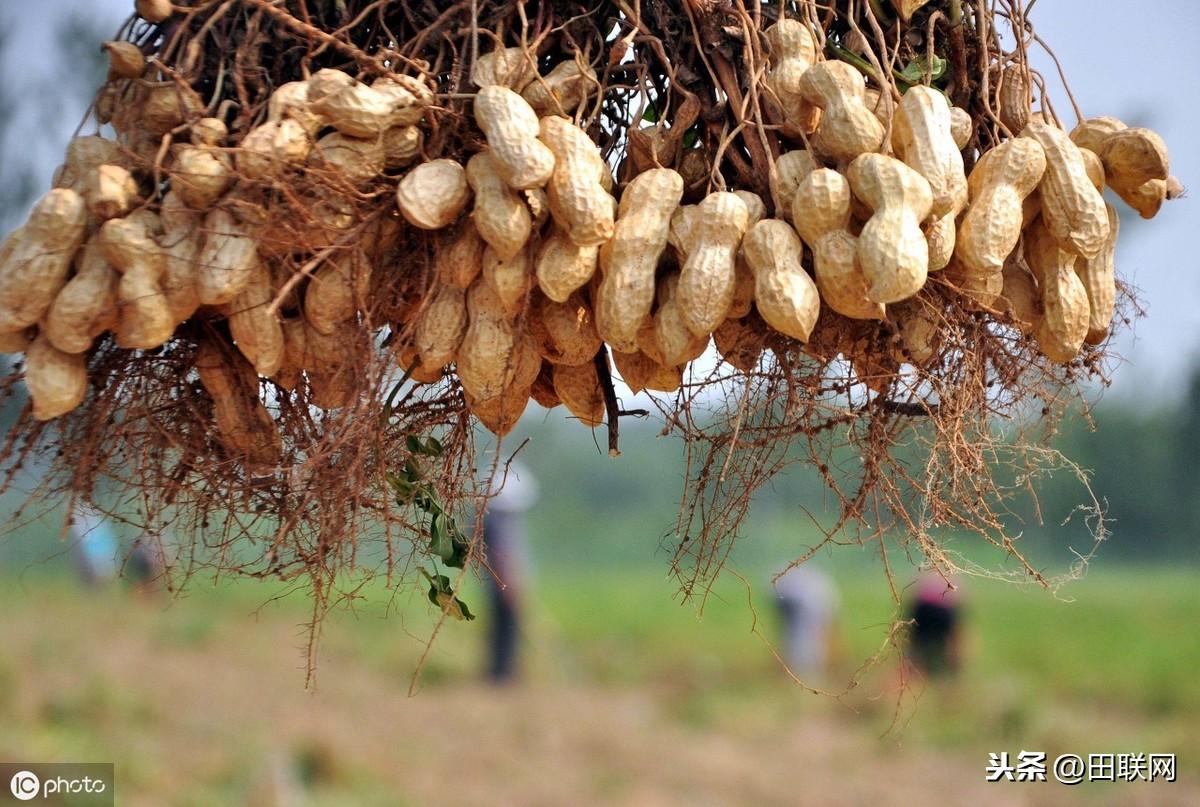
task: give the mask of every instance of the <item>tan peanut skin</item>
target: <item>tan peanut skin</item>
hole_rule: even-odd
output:
[[[546,145],[539,140],[539,121],[536,113],[522,97],[506,87],[490,85],[481,88],[475,98],[474,113],[477,124],[483,132],[496,159],[500,175],[510,187],[520,190],[542,187],[547,183],[554,168],[554,155]]]
[[[44,333],[39,335],[26,347],[24,379],[31,399],[33,416],[40,421],[46,421],[70,412],[81,404],[86,396],[88,382],[85,355],[64,352],[54,347]]]
[[[1144,218],[1149,219],[1156,215],[1166,197],[1166,181],[1169,176],[1169,161],[1167,148],[1161,137],[1151,130],[1143,128],[1126,128],[1112,134],[1104,140],[1099,152],[1110,187]]]
[[[469,159],[466,169],[466,177],[475,196],[475,202],[472,218],[481,237],[504,262],[510,260],[523,250],[530,237],[532,229],[532,216],[523,198],[505,184],[498,174],[494,159],[489,152],[480,152]]]
[[[659,363],[669,367],[677,367],[700,356],[708,346],[708,335],[695,335],[687,325],[678,296],[680,274],[672,272],[659,280],[657,293],[658,307],[653,316],[653,340],[644,332],[639,330],[639,347]]]
[[[478,400],[486,400],[500,394],[509,380],[515,337],[514,328],[500,298],[488,283],[481,278],[476,280],[467,292],[468,326],[459,348],[456,364],[457,373],[464,389]]]
[[[529,293],[535,284],[534,270],[528,250],[523,250],[509,260],[504,261],[489,247],[484,250],[482,279],[495,291],[508,315],[513,318],[523,311],[526,305]]]
[[[69,353],[82,353],[90,348],[95,337],[117,325],[117,288],[121,275],[108,264],[98,238],[92,238],[82,249],[76,259],[76,272],[56,296],[46,315],[41,329],[54,348]]]
[[[559,303],[544,297],[539,302],[537,310],[550,350],[543,353],[545,358],[555,364],[577,365],[592,361],[602,344],[591,310],[580,293],[575,293],[566,303]]]
[[[726,319],[713,333],[713,343],[724,361],[739,371],[750,373],[757,369],[765,348],[765,332],[754,327],[751,317]]]
[[[805,100],[800,92],[800,79],[817,60],[817,44],[810,30],[800,21],[789,19],[782,19],[764,31],[768,43],[771,68],[765,81],[778,101],[786,126],[798,132],[811,135],[817,128],[820,118],[819,110]]]
[[[976,164],[968,182],[971,198],[970,205],[959,226],[955,249],[955,255],[967,271],[979,277],[999,274],[1020,239],[1023,220],[1023,204],[1041,181],[1046,169],[1045,152],[1036,140],[1019,136],[996,146]]]
[[[304,298],[304,309],[305,317],[311,327],[326,335],[334,333],[338,326],[354,317],[369,285],[370,266],[360,251],[338,253],[330,257],[314,272],[306,287]]]
[[[1020,134],[1029,122],[1031,117],[1032,91],[1029,69],[1025,65],[1014,63],[1004,69],[996,93],[996,97],[1000,120],[1013,136]]]
[[[629,354],[614,349],[611,353],[615,367],[621,378],[634,394],[643,391],[655,391],[667,393],[677,390],[682,382],[682,373],[679,367],[664,367],[639,350]]]
[[[543,361],[539,370],[538,375],[530,389],[530,398],[547,410],[560,406],[561,402],[554,391],[553,384],[553,364]]]
[[[285,355],[285,343],[282,327],[277,317],[268,310],[275,295],[274,288],[269,271],[259,263],[252,273],[250,282],[230,304],[229,326],[231,335],[238,349],[254,368],[258,375],[265,377],[274,376],[281,368]]]
[[[538,254],[535,271],[538,285],[546,296],[558,302],[565,302],[573,292],[587,284],[595,273],[599,258],[599,248],[595,246],[584,247],[577,244],[556,227],[542,244]]]
[[[383,133],[381,141],[386,169],[395,169],[407,166],[420,157],[424,142],[424,133],[417,126],[393,126]]]
[[[1041,296],[1043,316],[1035,327],[1035,336],[1044,355],[1056,363],[1070,363],[1080,352],[1089,330],[1090,307],[1086,289],[1075,270],[1078,257],[1062,247],[1043,220],[1039,218],[1025,232],[1025,258],[1037,281]]]
[[[899,106],[892,134],[892,144],[903,161],[927,180],[933,195],[931,216],[938,219],[961,210],[967,204],[967,184],[962,156],[953,138],[950,108],[941,92],[922,86],[915,86],[905,93]]]
[[[1075,267],[1086,290],[1089,303],[1089,325],[1085,343],[1095,345],[1101,344],[1108,335],[1115,310],[1116,287],[1115,282],[1115,253],[1119,230],[1119,216],[1113,205],[1106,205],[1109,219],[1109,236],[1105,246],[1095,258],[1086,261],[1082,260],[1077,261]]]
[[[802,267],[803,247],[799,237],[788,223],[778,219],[764,219],[750,228],[743,240],[742,249],[755,277],[755,300],[758,313],[772,329],[800,341],[807,341],[817,321],[820,309],[820,299],[817,286]]]
[[[1014,254],[1005,265],[1002,275],[1003,281],[1001,298],[997,306],[1009,314],[1020,331],[1026,335],[1034,333],[1042,317],[1041,294],[1036,280],[1022,257]]]
[[[103,221],[112,218],[124,216],[140,202],[137,183],[130,172],[120,165],[106,164],[97,167],[88,174],[82,191],[90,214],[94,220]],[[176,166],[181,165],[191,147],[185,147],[176,158]],[[219,196],[228,185],[226,180],[215,195]],[[218,163],[218,170],[225,167]],[[173,167],[172,175],[178,169]],[[174,178],[172,184],[173,188],[175,184]]]
[[[520,92],[527,87],[537,74],[537,65],[536,54],[530,53],[519,47],[497,48],[488,53],[480,55],[472,66],[470,75],[472,83],[482,89],[495,84]]]
[[[853,193],[873,210],[873,214],[864,226],[858,240],[859,259],[868,282],[868,299],[883,304],[897,302],[912,296],[923,287],[927,277],[929,262],[928,246],[920,223],[929,216],[932,200],[929,183],[916,171],[894,158],[879,154],[863,154],[851,163],[847,174]]]
[[[794,150],[781,155],[772,166],[769,178],[769,183],[777,217],[787,220],[794,225],[793,212],[793,200],[797,189],[807,176],[822,166],[808,150]]]
[[[605,410],[604,398],[594,364],[590,362],[582,365],[556,365],[553,369],[553,381],[555,393],[564,405],[583,425],[594,428],[602,424],[604,420]]]
[[[284,120],[291,120],[297,123],[309,137],[314,136],[324,125],[324,121],[312,111],[308,101],[309,89],[309,81],[293,81],[279,86],[272,93],[268,101],[268,122],[280,122]]]
[[[98,233],[106,260],[123,275],[118,284],[117,295],[120,319],[116,332],[116,343],[123,348],[150,349],[162,345],[173,335],[175,323],[160,284],[165,268],[165,253],[152,237],[144,220],[128,217],[107,221]]]
[[[227,211],[218,208],[211,211],[206,215],[204,223],[204,240],[198,256],[197,290],[200,303],[206,305],[218,305],[230,302],[249,282],[251,273],[258,260],[255,242],[249,233]]]
[[[197,276],[199,271],[198,258],[202,243],[201,215],[186,208],[173,192],[169,192],[162,202],[160,216],[165,232],[157,238],[164,254],[164,270],[160,283],[172,319],[177,325],[189,319],[200,306]]]
[[[1046,157],[1046,170],[1039,187],[1042,200],[1042,217],[1051,233],[1067,251],[1087,259],[1094,258],[1103,248],[1108,235],[1108,219],[1103,198],[1088,176],[1084,159],[1079,149],[1062,130],[1040,121],[1032,121],[1023,132],[1023,136],[1034,138],[1042,147]]]
[[[970,114],[965,110],[959,107],[952,107],[950,111],[951,117],[951,133],[956,146],[960,151],[966,148],[973,133],[974,124]]]
[[[172,189],[178,193],[187,205],[198,210],[205,210],[211,207],[233,183],[234,179],[232,163],[228,156],[210,147],[182,146],[177,152],[170,174]]]
[[[335,131],[322,137],[308,157],[308,164],[314,168],[331,172],[352,185],[359,186],[375,180],[383,171],[385,164],[385,155],[381,139],[377,137],[369,139],[355,138]]]
[[[834,312],[856,319],[882,319],[885,314],[885,306],[867,298],[868,285],[858,258],[857,239],[846,230],[850,221],[851,193],[849,183],[843,175],[831,169],[817,169],[809,174],[798,187],[793,198],[793,219],[801,237],[813,250],[814,273],[820,297]]]
[[[697,207],[695,223],[691,229],[692,246],[682,268],[676,295],[685,326],[696,336],[706,336],[725,319],[733,299],[736,254],[749,220],[749,212],[744,202],[736,195],[726,192],[716,192],[705,198]]]
[[[84,240],[87,214],[83,197],[71,189],[59,188],[50,191],[37,202],[25,223],[11,234],[0,249],[0,332],[16,332],[34,324],[42,317],[66,282],[73,257]]]
[[[906,362],[920,366],[925,365],[937,355],[940,339],[938,331],[942,312],[929,300],[918,296],[889,307],[889,315],[897,324],[899,339],[898,348],[893,351],[893,358],[900,363]]]
[[[581,66],[575,59],[569,59],[558,64],[543,77],[534,79],[521,93],[530,105],[540,116],[551,115],[571,115],[589,96],[599,86],[595,71],[588,65]]]
[[[57,170],[54,177],[54,187],[71,189],[82,195],[86,193],[88,178],[103,165],[124,165],[124,160],[120,145],[116,142],[97,135],[73,137],[69,142],[64,163]]]
[[[440,246],[436,264],[437,275],[440,282],[467,290],[482,271],[483,253],[486,245],[480,236],[472,220],[466,218],[457,227]]]
[[[865,87],[862,75],[852,65],[839,61],[826,61],[815,65],[804,73],[799,83],[799,91],[804,100],[822,109],[821,121],[812,140],[814,148],[834,162],[849,162],[861,154],[876,151],[882,146],[885,134],[884,127],[865,103]]]
[[[540,138],[554,155],[555,165],[546,188],[551,215],[560,228],[579,246],[598,246],[611,239],[614,229],[614,203],[611,196],[602,185],[602,178],[607,170],[597,147],[585,133],[566,118],[551,116],[540,119]]]
[[[405,219],[418,228],[429,230],[443,229],[453,223],[463,211],[470,200],[471,192],[466,171],[457,163],[448,159],[439,159],[416,166],[397,185],[397,204]]]
[[[212,399],[214,416],[220,441],[232,456],[240,458],[253,468],[270,467],[278,462],[282,443],[273,421],[260,400],[258,377],[249,363],[239,355],[232,353],[210,340],[204,340],[200,345],[195,361],[200,380]]]
[[[596,295],[596,324],[604,339],[615,349],[628,353],[637,352],[637,331],[651,311],[655,293],[655,276],[659,261],[667,244],[672,216],[683,194],[683,178],[673,169],[656,168],[637,175],[626,187],[622,195],[612,240],[601,251],[602,281]]]
[[[466,330],[468,320],[465,291],[455,286],[446,285],[441,288],[422,314],[416,326],[415,343],[423,365],[440,367],[453,362]]]

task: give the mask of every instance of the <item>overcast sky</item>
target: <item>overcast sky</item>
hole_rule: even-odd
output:
[[[1149,314],[1119,340],[1119,350],[1130,362],[1116,373],[1116,394],[1171,398],[1184,390],[1180,376],[1200,360],[1200,221],[1195,214],[1200,197],[1200,154],[1196,133],[1200,128],[1200,77],[1194,48],[1200,40],[1200,3],[1195,0],[1144,0],[1133,5],[1125,0],[1039,0],[1030,19],[1063,62],[1075,96],[1085,116],[1116,115],[1131,125],[1149,125],[1161,133],[1171,149],[1173,173],[1198,190],[1195,196],[1165,206],[1153,222],[1143,222],[1118,200],[1123,227],[1118,249],[1118,272],[1140,288]],[[86,107],[85,101],[54,90],[54,79],[67,68],[53,37],[63,16],[84,8],[96,17],[100,31],[115,32],[133,5],[132,0],[38,0],[29,3],[3,0],[0,10],[12,43],[0,68],[0,75],[22,78],[7,85],[21,89],[20,138],[10,138],[0,150],[0,182],[11,181],[16,165],[32,165],[37,171],[39,189],[47,187],[65,145]],[[1037,52],[1032,59],[1056,88],[1060,86],[1051,60]],[[1060,90],[1055,98],[1055,107],[1073,125],[1069,105]]]

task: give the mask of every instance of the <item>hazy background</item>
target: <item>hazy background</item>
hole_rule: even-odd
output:
[[[500,694],[476,683],[486,600],[475,585],[464,595],[483,619],[445,627],[422,670],[420,697],[406,695],[432,626],[421,591],[368,586],[352,609],[332,615],[321,637],[316,692],[304,692],[309,599],[274,584],[195,581],[182,599],[133,596],[124,586],[83,590],[73,579],[59,510],[0,538],[0,755],[12,759],[116,761],[123,803],[152,805],[573,804],[910,804],[948,795],[966,804],[1200,804],[1200,638],[1200,589],[1195,585],[1200,517],[1200,321],[1194,200],[1184,198],[1145,223],[1123,205],[1118,271],[1139,286],[1150,315],[1119,343],[1127,360],[1097,410],[1095,433],[1074,420],[1063,433],[1061,448],[1089,470],[1115,524],[1087,579],[1055,593],[974,579],[963,584],[972,650],[961,680],[900,696],[892,660],[869,668],[845,698],[811,698],[785,678],[769,648],[778,628],[768,579],[818,536],[805,511],[829,518],[816,476],[799,468],[762,491],[730,565],[745,578],[726,577],[703,612],[677,603],[675,582],[667,579],[668,541],[684,480],[682,446],[652,423],[622,424],[624,456],[614,461],[577,423],[533,407],[508,445],[531,439],[521,455],[541,480],[542,498],[529,517],[536,578],[524,627],[528,681]],[[1195,42],[1200,41],[1200,4],[1179,0],[1145,3],[1039,0],[1032,16],[1040,34],[1057,49],[1085,115],[1110,114],[1158,129],[1172,149],[1172,168],[1185,184],[1198,184]],[[45,187],[104,70],[97,42],[112,35],[129,11],[130,0],[0,2],[0,207],[0,232],[10,228]],[[1058,753],[1178,751],[1183,781],[1173,788],[981,786],[988,752],[1026,748]],[[884,644],[897,612],[874,549],[847,547],[818,558],[841,590],[840,653],[824,684],[839,692]],[[1080,518],[1064,524],[1083,494],[1071,480],[1058,477],[1043,487],[1044,522],[1026,524],[1023,546],[1042,569],[1061,572],[1089,543]],[[953,547],[978,559],[979,546],[962,536],[942,535]],[[901,556],[896,581],[907,585],[920,558]],[[17,492],[0,499],[6,517],[24,503]],[[1068,102],[1060,92],[1055,107],[1071,121]],[[1035,53],[1035,63],[1053,77],[1052,63]]]

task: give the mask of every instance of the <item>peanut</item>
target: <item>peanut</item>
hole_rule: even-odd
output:
[[[1041,295],[1034,277],[1023,258],[1015,253],[1006,263],[1002,274],[1003,280],[1000,307],[1007,311],[1020,331],[1025,334],[1033,334],[1042,317]]]
[[[310,87],[309,109],[343,134],[355,138],[377,139],[386,129],[396,125],[411,125],[419,119],[420,113],[413,119],[411,111],[417,107],[417,99],[397,85],[392,85],[389,92],[383,92],[356,81],[346,86],[329,92],[313,100]]]
[[[562,230],[555,229],[543,243],[536,260],[536,276],[538,285],[547,297],[558,302],[565,302],[571,293],[585,285],[591,280],[597,267],[599,248],[595,246],[581,246],[574,242]]]
[[[467,292],[468,326],[459,348],[456,364],[457,373],[464,390],[479,400],[487,400],[501,393],[509,380],[511,371],[510,367],[515,341],[515,333],[502,301],[490,285],[481,278],[476,280]]]
[[[54,187],[71,189],[82,195],[86,195],[90,178],[102,165],[121,165],[123,161],[121,148],[118,143],[99,136],[78,136],[71,139],[68,145],[64,164],[58,168],[54,177]]]
[[[1169,163],[1167,149],[1160,136],[1146,128],[1131,128],[1116,132],[1106,138],[1099,152],[1110,187],[1143,217],[1148,219],[1154,216],[1167,196],[1166,182],[1169,177]]]
[[[530,398],[546,409],[553,409],[562,403],[554,392],[552,375],[553,365],[548,362],[543,361],[536,379],[530,390]]]
[[[97,167],[88,174],[83,193],[89,212],[93,218],[101,222],[113,218],[124,216],[134,208],[140,201],[137,184],[130,172],[120,165],[105,164]]]
[[[161,205],[160,218],[165,233],[158,239],[165,256],[164,272],[160,284],[173,320],[176,324],[184,322],[194,314],[200,304],[197,280],[199,268],[197,260],[201,245],[200,217],[197,213],[188,209],[174,191],[169,191],[165,196]]]
[[[136,79],[141,77],[145,69],[146,63],[145,57],[140,48],[134,43],[125,41],[111,41],[103,43],[102,48],[108,53],[109,65],[108,77],[110,81],[114,79]]]
[[[370,282],[371,266],[360,249],[329,257],[324,261],[309,281],[304,297],[304,315],[310,327],[326,335],[334,333],[341,324],[350,321],[363,306]]]
[[[499,48],[478,57],[472,66],[470,76],[472,83],[481,89],[491,86],[501,86],[521,93],[537,75],[537,65],[536,56],[520,47],[509,48]]]
[[[966,206],[968,194],[962,156],[953,139],[950,112],[945,98],[939,91],[923,86],[915,86],[905,93],[899,107],[892,135],[892,145],[905,163],[927,180],[933,195],[930,215],[936,219],[960,211]]]
[[[536,113],[522,97],[506,87],[495,85],[482,87],[474,100],[474,112],[476,123],[483,132],[497,161],[499,174],[510,187],[521,190],[545,186],[554,170],[554,153],[539,138],[539,121]]]
[[[1016,136],[1022,132],[1030,120],[1032,100],[1030,75],[1028,67],[1022,64],[1014,63],[1005,68],[1000,77],[999,85],[996,90],[996,98],[1000,120],[1012,135]]]
[[[67,353],[82,353],[90,348],[95,338],[105,331],[114,328],[117,323],[117,288],[121,277],[107,262],[98,238],[93,238],[83,248],[76,259],[76,272],[57,295],[47,313],[42,327],[46,337],[55,348]]]
[[[769,182],[777,216],[795,224],[792,218],[793,212],[793,200],[797,189],[808,175],[822,166],[814,157],[811,152],[804,150],[794,150],[781,155],[772,166],[769,178]]]
[[[1045,151],[1046,170],[1039,187],[1042,200],[1042,218],[1055,238],[1069,251],[1086,259],[1094,258],[1103,248],[1108,235],[1108,219],[1103,198],[1093,185],[1087,174],[1085,161],[1079,149],[1063,131],[1054,126],[1037,121],[1031,121],[1022,134],[1037,141]]]
[[[217,305],[230,302],[245,288],[258,261],[255,241],[227,210],[212,209],[206,216],[204,224],[205,235],[198,257],[197,290],[200,303],[206,305]]]
[[[663,367],[643,352],[623,353],[613,349],[612,354],[613,361],[620,376],[634,394],[645,390],[669,393],[679,388],[682,382],[682,373],[678,367]]]
[[[736,369],[746,373],[751,373],[757,369],[765,348],[765,329],[756,328],[752,317],[738,319],[732,318],[726,320],[713,331],[713,343],[724,361]]]
[[[429,230],[441,229],[453,223],[463,211],[470,200],[471,194],[466,171],[457,163],[448,159],[439,159],[416,166],[399,183],[396,194],[400,211],[409,222],[419,228]]]
[[[1041,294],[1043,315],[1035,327],[1035,335],[1043,354],[1053,361],[1066,364],[1078,355],[1089,332],[1090,307],[1086,288],[1074,269],[1078,257],[1065,249],[1053,235],[1047,223],[1040,219],[1030,225],[1025,234],[1025,258],[1037,281]]]
[[[238,174],[247,179],[256,180],[273,174],[288,166],[304,165],[311,155],[313,144],[302,123],[291,118],[266,122],[247,133],[240,143],[235,153],[235,164]]]
[[[659,279],[657,293],[659,304],[653,316],[653,337],[652,342],[639,330],[639,347],[663,366],[676,367],[700,356],[708,346],[708,335],[695,335],[687,325],[678,295],[680,274],[672,272]]]
[[[352,185],[359,186],[376,179],[384,170],[385,158],[382,142],[380,138],[366,139],[355,138],[338,132],[333,132],[317,140],[316,147],[308,157],[308,165],[330,171],[339,176]]]
[[[799,92],[803,99],[822,109],[822,117],[812,142],[815,149],[835,162],[849,162],[861,154],[876,151],[882,146],[885,134],[884,127],[865,104],[865,88],[863,76],[852,65],[839,61],[826,61],[815,65],[805,72],[799,82]]]
[[[544,77],[536,78],[522,91],[522,95],[538,115],[544,116],[552,114],[563,115],[570,115],[587,100],[589,95],[599,84],[594,70],[587,64],[582,65],[575,59],[569,59],[558,64]]]
[[[749,222],[749,212],[744,202],[733,193],[717,192],[706,197],[696,209],[696,218],[691,229],[692,246],[682,268],[676,295],[684,322],[694,335],[705,337],[726,318],[733,299],[736,253]]]
[[[893,358],[900,363],[906,362],[919,366],[925,365],[937,355],[940,342],[939,327],[942,318],[941,311],[932,301],[921,296],[916,296],[889,308],[889,316],[896,320],[899,339],[899,349],[893,351]]]
[[[769,326],[777,331],[800,341],[807,341],[817,320],[820,308],[820,298],[816,285],[801,265],[803,249],[800,239],[790,225],[778,219],[764,219],[750,228],[743,241],[743,251],[755,278],[755,300],[758,313]]]
[[[168,80],[150,87],[140,108],[140,120],[145,134],[156,140],[169,133],[187,121],[200,116],[204,106],[198,95],[190,88]]]
[[[635,177],[627,186],[622,195],[612,240],[601,250],[602,281],[596,295],[596,325],[606,341],[615,348],[627,352],[636,352],[636,333],[650,312],[654,301],[656,269],[667,243],[672,215],[682,195],[683,181],[679,174],[671,169],[661,168],[649,170]]]
[[[466,169],[466,178],[475,195],[475,204],[472,216],[479,234],[502,261],[509,261],[523,250],[530,237],[532,229],[532,216],[524,200],[505,184],[497,172],[495,162],[489,152],[480,152],[469,159]]]
[[[534,273],[528,250],[522,250],[509,260],[502,260],[491,247],[484,249],[482,278],[498,296],[506,312],[515,318],[525,307],[529,293],[535,283]]]
[[[1094,345],[1102,343],[1108,334],[1115,309],[1115,252],[1119,229],[1119,219],[1116,209],[1106,204],[1109,220],[1109,235],[1105,246],[1094,259],[1077,261],[1075,267],[1085,288],[1089,303],[1089,325],[1086,343]]]
[[[592,360],[601,346],[601,340],[598,334],[591,310],[580,294],[576,293],[566,303],[559,303],[544,297],[540,299],[536,315],[545,331],[546,349],[541,353],[545,358],[555,364],[579,365]]]
[[[585,425],[593,429],[604,422],[605,403],[594,363],[589,362],[581,365],[555,365],[552,372],[555,393],[570,412]]]
[[[597,246],[611,239],[614,229],[615,202],[602,184],[607,168],[599,151],[586,133],[566,118],[551,116],[540,119],[540,139],[553,153],[555,165],[546,187],[551,216],[559,226],[579,246]]]
[[[382,145],[384,153],[384,164],[386,169],[392,170],[408,166],[420,156],[424,143],[424,134],[417,126],[393,126],[385,131],[382,136]]]
[[[858,240],[859,259],[869,285],[867,298],[883,304],[904,300],[914,294],[925,284],[929,263],[928,246],[919,224],[930,214],[932,200],[929,183],[913,169],[896,159],[878,154],[863,154],[851,163],[847,176],[854,194],[875,211],[862,230]]]
[[[37,322],[47,310],[66,282],[74,254],[83,242],[87,220],[84,199],[72,189],[59,188],[50,191],[36,203],[26,222],[9,236],[0,249],[0,332],[19,331]]]
[[[414,344],[418,351],[423,365],[431,367],[441,367],[453,362],[466,330],[468,317],[465,291],[452,285],[444,285],[418,319]]]
[[[165,268],[165,254],[153,237],[149,219],[128,217],[123,219],[113,219],[105,223],[98,234],[105,258],[121,275],[117,291],[120,318],[116,333],[117,344],[123,348],[149,349],[157,347],[169,340],[174,331],[175,324],[160,284]]]
[[[8,354],[23,353],[28,349],[29,345],[35,337],[37,328],[32,328],[11,332],[0,332],[0,354]]]
[[[213,401],[213,411],[220,442],[231,456],[241,459],[252,469],[261,469],[278,464],[281,452],[280,436],[269,414],[259,398],[259,384],[257,375],[245,359],[212,340],[206,340],[201,343],[195,359],[195,364],[201,382]]]
[[[73,410],[83,402],[87,392],[86,357],[81,353],[68,353],[55,348],[44,333],[38,335],[26,348],[24,380],[30,396],[34,418],[40,421],[50,420]]]
[[[294,81],[278,86],[268,100],[268,121],[279,123],[285,120],[291,120],[298,124],[309,137],[314,137],[324,124],[322,118],[311,110],[308,98],[310,87],[307,81]]]
[[[472,220],[464,219],[442,244],[437,257],[436,268],[440,282],[467,290],[482,271],[484,250],[486,245],[480,236]]]
[[[813,250],[814,273],[820,298],[835,312],[854,319],[883,319],[885,306],[867,298],[868,284],[859,260],[857,239],[847,231],[850,219],[851,193],[847,179],[833,169],[818,169],[805,178],[794,194],[792,211],[800,236]]]
[[[169,0],[135,0],[135,10],[139,16],[151,23],[161,23],[170,18],[174,12],[173,3]]]
[[[989,151],[976,165],[969,178],[970,205],[959,226],[955,251],[964,271],[978,279],[998,275],[1021,237],[1023,205],[1042,179],[1046,166],[1045,152],[1036,141],[1026,137],[1018,137],[1003,143]]]
[[[960,107],[952,107],[950,111],[951,117],[951,133],[956,146],[960,151],[966,148],[974,132],[974,123],[969,113]]]
[[[805,134],[813,134],[819,122],[819,112],[812,104],[805,101],[800,91],[800,78],[817,62],[817,44],[810,30],[801,22],[790,19],[782,19],[764,31],[770,50],[770,60],[771,68],[766,79],[767,86],[777,98],[784,121],[792,128]]]
[[[230,304],[229,326],[231,335],[238,349],[252,365],[258,374],[269,378],[279,372],[285,358],[285,342],[281,323],[268,309],[275,296],[272,280],[269,271],[259,263],[255,266],[248,284]]]

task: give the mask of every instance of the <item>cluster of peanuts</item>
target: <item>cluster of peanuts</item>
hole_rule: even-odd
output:
[[[225,123],[202,115],[200,99],[177,81],[149,82],[141,52],[127,43],[109,43],[112,73],[96,109],[119,138],[76,137],[55,185],[0,251],[0,351],[23,351],[34,416],[45,420],[72,410],[87,396],[86,351],[107,331],[121,348],[155,349],[201,309],[226,313],[235,353],[204,343],[197,359],[198,376],[217,403],[217,424],[234,448],[268,462],[278,449],[256,389],[262,376],[289,390],[306,377],[316,406],[339,407],[346,397],[335,384],[341,332],[363,306],[370,255],[356,250],[327,257],[303,285],[276,278],[267,259],[271,211],[255,218],[228,204],[247,185],[291,172],[331,170],[356,187],[402,170],[395,188],[397,216],[382,220],[379,243],[397,243],[402,225],[439,233],[436,283],[416,312],[411,341],[396,352],[400,366],[414,383],[433,383],[455,373],[470,411],[493,433],[508,433],[531,399],[549,408],[561,404],[586,425],[597,426],[606,416],[601,377],[607,353],[631,390],[674,391],[686,367],[713,343],[727,363],[751,372],[773,339],[789,340],[825,359],[844,354],[865,380],[880,360],[855,352],[854,331],[821,323],[891,320],[900,342],[884,373],[937,357],[942,306],[918,296],[931,273],[943,272],[959,304],[979,308],[1031,335],[1047,358],[1064,364],[1106,337],[1114,313],[1117,213],[1100,194],[1105,185],[1148,218],[1172,192],[1165,147],[1157,134],[1107,118],[1087,119],[1069,134],[1030,109],[1029,80],[1010,67],[1000,117],[1013,136],[983,153],[968,177],[963,154],[973,122],[935,89],[916,85],[896,99],[868,88],[861,73],[843,61],[819,61],[816,40],[805,24],[785,18],[766,31],[771,63],[762,88],[788,133],[808,144],[775,160],[768,201],[746,190],[714,191],[694,205],[682,204],[685,181],[673,168],[647,167],[631,175],[619,192],[598,145],[570,118],[599,85],[590,67],[569,59],[544,76],[525,49],[498,48],[473,64],[473,116],[487,146],[464,161],[423,158],[423,121],[436,96],[425,83],[399,74],[365,84],[338,70],[323,70],[273,91],[266,120],[227,148]],[[145,199],[130,167],[130,153],[167,171]],[[301,299],[294,317],[279,317],[280,285]],[[327,206],[331,229],[350,226],[333,196]],[[191,138],[163,155],[165,135],[183,131]]]

